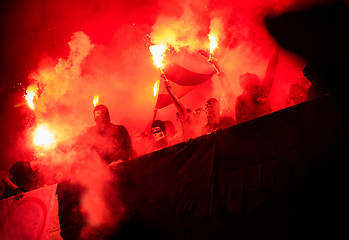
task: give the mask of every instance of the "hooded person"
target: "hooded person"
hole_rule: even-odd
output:
[[[98,154],[106,163],[111,164],[119,160],[125,161],[135,157],[135,153],[132,145],[131,138],[126,128],[122,125],[116,125],[111,123],[110,116],[108,108],[104,105],[97,105],[94,109],[93,113],[96,125],[88,128],[83,132],[79,138],[79,144],[87,146],[92,150],[96,151]]]
[[[164,122],[160,120],[154,120],[151,127],[151,134],[152,132],[154,142],[153,143],[150,147],[150,152],[151,152],[165,148],[171,145],[171,141],[169,139],[167,135],[166,128],[166,126]]]

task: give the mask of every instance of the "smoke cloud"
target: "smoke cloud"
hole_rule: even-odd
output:
[[[10,107],[2,102],[1,112],[8,118],[2,127],[9,142],[2,147],[4,161],[1,166],[6,169],[16,160],[25,159],[28,154],[45,170],[43,185],[69,179],[71,166],[76,160],[81,158],[77,152],[63,147],[73,144],[75,138],[87,127],[94,125],[93,116],[93,97],[99,95],[99,103],[106,105],[109,109],[112,123],[125,125],[131,136],[136,150],[140,155],[146,153],[146,143],[140,141],[135,137],[138,133],[143,132],[152,120],[156,99],[153,95],[153,85],[159,78],[160,72],[154,65],[149,49],[149,45],[164,43],[177,52],[184,48],[192,52],[199,51],[209,52],[207,35],[211,32],[216,33],[218,40],[218,46],[213,55],[224,75],[214,75],[211,80],[200,85],[181,99],[185,107],[193,110],[203,106],[207,99],[214,97],[220,100],[223,114],[235,117],[235,100],[243,92],[238,81],[240,75],[249,72],[257,74],[260,79],[264,77],[268,62],[278,44],[268,34],[263,22],[267,15],[277,14],[318,2],[314,0],[300,2],[295,0],[281,1],[275,0],[221,1],[217,0],[191,1],[145,1],[137,0],[125,2],[115,1],[69,1],[47,0],[36,2],[26,0],[3,4],[1,15],[2,24],[1,29],[6,37],[1,41],[2,61],[1,77],[5,81],[0,93],[5,98],[15,91],[19,92],[30,88],[37,93],[34,101],[35,109],[30,111],[23,103],[20,107],[12,108],[20,101],[25,102],[23,97],[11,97]],[[83,199],[85,210],[89,213],[90,224],[94,226],[105,223],[102,216],[107,215],[105,199],[101,198],[101,186],[110,180],[110,169],[93,153],[89,153],[88,161],[75,178],[89,189]],[[301,74],[306,61],[282,49],[279,56],[279,62],[270,96],[271,104],[274,112],[287,106],[286,101],[291,84],[296,83],[308,85]],[[53,148],[46,150],[33,145],[32,140],[36,125],[46,123],[54,133],[56,142]],[[172,105],[158,111],[156,119],[171,120],[179,131],[181,127],[175,116],[176,108]],[[95,204],[101,207],[98,212],[92,210]],[[15,121],[17,127],[11,127],[11,121]],[[90,169],[98,169],[91,176]]]

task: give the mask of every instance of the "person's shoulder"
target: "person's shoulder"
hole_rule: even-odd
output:
[[[220,124],[225,126],[228,127],[236,124],[236,120],[233,117],[229,116],[221,116],[220,119]]]
[[[83,137],[93,134],[97,132],[97,126],[90,126],[92,127],[87,127],[81,130],[81,131],[78,136],[79,137],[81,137],[79,138]]]
[[[237,108],[241,108],[245,106],[246,105],[248,105],[250,101],[249,102],[249,98],[247,94],[246,93],[242,93],[244,94],[239,95],[236,99],[235,107]]]
[[[113,126],[113,128],[117,129],[119,131],[126,132],[124,131],[128,132],[125,126],[124,125],[120,125],[112,124]]]
[[[112,124],[111,122],[111,127],[115,133],[120,135],[125,136],[129,135],[129,133],[124,125],[120,125]]]
[[[249,93],[243,93],[237,97],[237,101],[244,102],[249,101],[251,97]]]

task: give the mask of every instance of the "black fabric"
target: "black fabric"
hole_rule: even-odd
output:
[[[343,146],[348,146],[348,138],[346,121],[347,117],[342,110],[336,107],[336,102],[330,95],[315,101],[311,101],[228,128],[195,139],[188,145],[180,144],[126,163],[120,177],[119,185],[121,198],[133,219],[137,219],[136,229],[142,221],[162,231],[166,230],[167,236],[177,239],[211,239],[220,238],[224,239],[237,238],[295,238],[308,234],[312,237],[331,237],[335,234],[343,234],[345,228],[339,229],[334,233],[326,228],[329,224],[340,223],[342,214],[330,214],[334,219],[327,219],[329,211],[325,210],[330,202],[333,206],[339,201],[322,196],[333,193],[335,198],[348,199],[340,193],[322,189],[318,182],[334,182],[344,187],[345,180],[339,183],[332,179],[332,174],[348,165],[338,154],[343,152]],[[311,222],[323,227],[314,232],[302,218],[306,215]],[[304,206],[316,201],[315,206],[320,207],[317,213],[314,207]],[[311,209],[315,217],[307,213],[307,209]]]
[[[86,220],[84,215],[81,211],[81,196],[84,190],[84,188],[79,184],[74,184],[70,182],[66,181],[61,183],[57,185],[57,191],[59,207],[59,211],[58,213],[60,222],[61,236],[64,240],[73,240],[80,239],[81,231],[86,225]]]
[[[348,236],[344,219],[349,212],[347,206],[348,198],[345,193],[349,180],[346,173],[348,140],[347,113],[337,107],[337,102],[330,95],[319,99],[301,104],[225,129],[219,130],[211,134],[199,137],[188,143],[181,143],[121,164],[115,172],[117,179],[115,186],[118,190],[120,199],[126,209],[127,215],[113,237],[120,239],[131,237],[148,237],[162,239],[285,239],[314,238],[331,239],[338,237]]]

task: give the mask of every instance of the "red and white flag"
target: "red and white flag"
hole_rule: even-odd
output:
[[[190,53],[186,51],[182,51],[175,54],[169,58],[166,65],[163,70],[164,73],[167,79],[171,81],[172,90],[179,99],[190,91],[197,86],[210,79],[217,71],[213,64],[208,62],[208,58],[198,52]],[[160,109],[169,105],[173,102],[172,101],[165,88],[164,84],[161,81],[157,102],[155,108]]]

